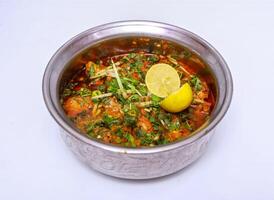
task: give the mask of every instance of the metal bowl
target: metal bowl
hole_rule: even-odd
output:
[[[44,100],[48,109],[52,116],[61,127],[61,135],[67,145],[75,154],[79,158],[92,168],[110,176],[131,179],[149,179],[164,176],[178,171],[190,164],[201,156],[206,150],[208,143],[214,132],[215,126],[221,121],[229,107],[232,97],[233,87],[231,74],[225,61],[215,48],[198,36],[184,29],[171,25],[157,22],[145,21],[121,21],[98,26],[81,33],[68,41],[55,53],[49,62],[45,71],[43,79],[43,92]],[[217,90],[217,101],[214,109],[211,115],[209,122],[188,139],[162,146],[158,146],[150,148],[127,148],[105,144],[91,139],[80,133],[67,118],[60,104],[59,97],[59,90],[64,78],[68,75],[67,71],[73,72],[73,69],[69,70],[67,68],[69,62],[77,55],[89,47],[94,46],[95,52],[99,54],[105,54],[119,52],[119,48],[116,49],[115,42],[107,45],[109,40],[116,41],[123,41],[123,38],[130,37],[143,37],[150,38],[154,40],[163,39],[170,41],[179,46],[182,45],[197,53],[210,67],[216,80]],[[106,46],[100,46],[101,42],[105,42]]]

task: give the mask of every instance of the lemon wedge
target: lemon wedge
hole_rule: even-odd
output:
[[[179,112],[189,107],[193,99],[193,95],[192,90],[189,84],[187,83],[185,83],[180,89],[174,92],[168,96],[162,101],[161,100],[160,106],[166,111],[174,113]]]
[[[178,74],[176,70],[171,66],[167,64],[163,63],[159,63],[154,65],[148,70],[145,78],[145,82],[148,89],[151,93],[157,96],[162,97],[166,97],[170,94],[176,91],[180,88],[180,79]]]

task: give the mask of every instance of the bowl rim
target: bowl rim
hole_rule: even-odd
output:
[[[136,154],[148,154],[160,152],[173,150],[193,143],[198,140],[202,137],[206,136],[211,130],[215,128],[218,123],[222,120],[226,113],[230,105],[232,100],[233,90],[233,83],[232,76],[227,64],[224,59],[221,55],[212,45],[202,38],[194,33],[187,30],[183,28],[166,23],[153,21],[143,20],[127,20],[125,21],[117,21],[100,25],[86,30],[78,34],[70,39],[61,46],[53,55],[49,61],[45,69],[42,81],[42,88],[43,98],[46,106],[51,115],[60,126],[68,133],[74,138],[80,140],[86,144],[91,145],[98,148],[110,151],[119,153]],[[57,58],[60,52],[75,41],[84,37],[91,33],[96,32],[100,30],[106,29],[110,29],[114,27],[125,26],[129,26],[131,25],[136,25],[155,26],[164,28],[171,29],[177,32],[181,32],[194,39],[198,41],[207,47],[217,56],[223,71],[225,78],[225,97],[219,111],[206,127],[203,127],[193,135],[186,139],[165,145],[160,145],[152,147],[147,147],[133,148],[113,145],[100,142],[91,139],[85,136],[78,131],[67,123],[58,112],[56,108],[53,104],[50,94],[49,80],[51,75],[51,70],[53,61]]]

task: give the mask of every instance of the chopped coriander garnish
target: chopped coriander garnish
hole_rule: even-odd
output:
[[[65,88],[62,95],[64,96],[62,97],[66,97],[71,95],[73,91],[71,89],[67,88]]]
[[[92,102],[95,103],[99,103],[100,101],[100,99],[92,99]]]
[[[123,137],[124,132],[123,131],[120,127],[116,132],[115,134],[120,137]]]
[[[135,144],[135,140],[133,136],[131,134],[127,133],[126,132],[125,137],[128,141],[131,147],[135,147],[136,145]]]
[[[115,124],[118,124],[119,122],[119,120],[108,115],[104,115],[103,119],[102,119],[104,124],[108,127],[110,127]]]
[[[201,80],[196,76],[192,76],[191,81],[190,79],[190,83],[193,87],[195,91],[200,91],[202,88]]]
[[[82,97],[92,96],[92,92],[88,89],[86,88],[82,88],[78,91],[76,92]]]
[[[100,85],[96,88],[100,91],[103,92],[105,92],[106,86],[104,85]]]
[[[191,53],[188,49],[185,48],[183,52],[184,59],[185,58],[187,59],[190,58],[192,54]]]
[[[152,104],[153,106],[158,107],[160,103],[163,99],[163,98],[157,96],[152,94],[151,96]]]
[[[94,64],[91,64],[89,71],[89,76],[92,77],[96,74],[95,73]]]
[[[95,126],[94,127],[94,123],[93,125],[92,123],[88,125],[86,131],[87,129],[87,133],[90,134],[92,133]]]
[[[193,130],[191,126],[188,121],[188,120],[184,123],[184,127],[189,130],[192,131]]]
[[[153,64],[157,62],[159,59],[157,56],[153,55],[151,56],[150,56],[146,59]]]
[[[146,86],[144,85],[139,85],[138,90],[143,96],[146,96],[148,91]]]
[[[137,55],[134,53],[129,53],[128,56],[128,58],[132,58],[131,59],[135,57]]]
[[[140,96],[138,94],[134,94],[132,95],[127,99],[132,102],[136,102],[140,100]]]
[[[102,94],[101,91],[97,90],[93,90],[95,91],[92,91],[92,97],[94,97]]]
[[[117,92],[119,88],[118,83],[116,79],[113,79],[109,82],[107,82],[108,87],[107,90],[109,92],[116,93]]]
[[[181,129],[180,128],[180,124],[179,120],[175,120],[177,121],[171,123],[169,127],[169,130],[173,131]]]

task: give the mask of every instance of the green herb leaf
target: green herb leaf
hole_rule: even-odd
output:
[[[139,83],[140,82],[132,78],[126,77],[125,77],[121,78],[121,79],[124,84],[130,84],[128,83],[135,85],[133,86],[137,86]]]
[[[123,97],[121,93],[116,93],[113,95],[117,98],[118,102],[122,104],[123,105],[127,103],[128,103],[126,99]]]
[[[92,97],[94,97],[102,94],[99,90],[96,90],[92,91]]]
[[[125,138],[127,139],[130,144],[130,146],[135,147],[136,145],[135,144],[135,140],[133,136],[131,134],[127,133],[126,135],[125,133]]]
[[[169,142],[166,138],[162,137],[158,140],[157,144],[162,145],[170,143]]]
[[[100,101],[100,99],[92,99],[92,102],[95,103],[99,103]]]
[[[184,123],[184,127],[189,130],[192,131],[193,129],[189,123],[188,120]]]
[[[63,97],[71,96],[71,95],[75,94],[75,91],[73,90],[76,85],[78,85],[78,82],[68,82],[70,83],[66,83],[68,84],[66,85],[64,90],[62,94]]]
[[[120,137],[123,137],[124,133],[122,129],[120,128],[116,131],[116,135]]]
[[[169,125],[169,130],[172,131],[179,130],[180,128],[180,124],[179,120],[177,120],[173,122]]]
[[[157,107],[159,107],[160,103],[163,99],[163,98],[157,96],[152,94],[151,96],[152,106]]]
[[[137,122],[137,118],[139,113],[138,111],[139,111],[137,107],[133,104],[128,104],[130,105],[125,105],[123,109],[124,113],[124,118],[125,124],[131,127],[135,127]]]
[[[102,92],[104,93],[106,88],[105,85],[100,85],[96,87],[98,88],[97,89]]]
[[[108,87],[107,90],[108,92],[117,93],[117,92],[119,88],[118,83],[116,79],[113,79],[109,82],[107,82]]]
[[[64,97],[70,96],[73,92],[71,89],[67,88],[65,88],[62,94],[63,98]]]
[[[150,116],[149,119],[149,120],[151,123],[155,123],[155,121],[156,121],[154,117]]]
[[[135,61],[137,62],[130,63],[130,67],[132,68],[136,68],[135,69],[138,73],[140,71],[140,67],[144,64],[143,63],[142,61]]]
[[[192,76],[191,80],[190,81],[191,86],[193,87],[195,91],[200,91],[202,88],[201,80],[196,76]]]
[[[157,62],[159,59],[157,56],[153,55],[150,56],[146,59],[153,64]]]
[[[127,126],[134,127],[136,126],[137,118],[129,115],[125,115],[124,117],[124,121]]]
[[[104,124],[108,127],[110,128],[111,126],[115,124],[119,124],[121,122],[119,120],[108,115],[104,115],[103,119],[102,119]]]
[[[145,132],[142,132],[142,137],[140,138],[141,142],[142,145],[146,145],[147,146],[151,144],[153,144],[154,140],[153,141],[154,137],[154,134],[153,133],[149,133],[149,134]]]
[[[153,116],[149,116],[149,118],[148,116],[149,120],[153,125],[153,129],[156,131],[160,129],[160,122],[156,120]]]
[[[95,73],[94,64],[91,64],[89,72],[89,76],[92,77],[96,74]]]
[[[85,88],[81,88],[78,92],[77,90],[77,94],[78,94],[82,97],[92,96],[92,93],[89,89]]]
[[[120,144],[122,141],[120,137],[116,137],[118,138],[115,138],[115,142],[118,144]]]
[[[183,54],[184,58],[188,59],[189,58],[192,56],[191,52],[187,49],[185,48],[183,52]]]
[[[128,56],[128,58],[132,59],[133,58],[137,55],[134,53],[129,53]]]
[[[132,95],[127,99],[131,102],[136,102],[140,100],[140,98],[138,94],[134,94]]]
[[[182,111],[184,112],[180,112],[179,114],[179,118],[182,119],[180,120],[184,122],[185,121],[189,118],[189,113]]]
[[[90,124],[89,123],[86,129],[87,133],[90,135],[93,131],[93,130],[95,127],[93,123]]]
[[[140,93],[144,96],[147,96],[148,91],[146,86],[144,85],[139,85],[139,87],[137,88]]]

